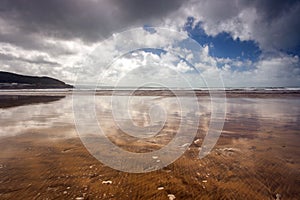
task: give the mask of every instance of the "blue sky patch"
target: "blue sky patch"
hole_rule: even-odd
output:
[[[144,25],[143,28],[144,30],[152,34],[155,33],[156,33],[156,32],[155,28],[149,25]]]
[[[186,22],[184,28],[192,39],[196,40],[199,44],[204,45],[208,45],[210,48],[210,53],[209,51],[210,56],[221,58],[228,58],[233,59],[246,60],[257,61],[260,55],[261,55],[261,51],[257,44],[253,40],[241,41],[238,37],[235,41],[230,34],[226,32],[222,32],[215,36],[208,36],[205,32],[202,27],[202,22],[198,22],[196,23],[194,17],[189,17]]]
[[[300,53],[300,45],[298,45],[292,48],[290,48],[286,50],[280,49],[281,52],[286,53],[293,56],[298,55],[299,57]]]

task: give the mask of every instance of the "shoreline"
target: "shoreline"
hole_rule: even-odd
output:
[[[181,90],[163,90],[159,89],[155,90],[144,90],[146,89],[138,90],[125,90],[121,89],[117,90],[81,90],[77,89],[71,90],[55,90],[41,90],[0,90],[0,96],[7,96],[11,95],[24,96],[56,96],[79,95],[86,95],[109,96],[162,96],[170,97],[175,96],[203,96],[224,97],[225,94],[228,98],[235,97],[258,98],[290,97],[300,97],[300,90],[278,90],[280,89],[272,90],[244,90],[240,89],[232,90]]]

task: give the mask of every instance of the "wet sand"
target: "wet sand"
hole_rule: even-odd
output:
[[[86,149],[77,135],[72,112],[72,99],[71,95],[46,102],[38,102],[28,105],[24,104],[8,108],[0,107],[1,115],[0,144],[1,148],[0,157],[0,199],[150,199],[170,199],[174,196],[178,199],[276,199],[276,195],[282,199],[298,199],[300,195],[300,101],[297,95],[260,95],[251,96],[242,94],[227,97],[227,114],[222,134],[212,152],[202,160],[197,157],[209,122],[209,110],[205,110],[194,141],[185,154],[173,163],[157,171],[146,173],[136,174],[121,172],[104,165],[93,157]],[[155,150],[167,144],[173,137],[172,130],[176,130],[176,120],[169,123],[163,135],[158,135],[153,139],[138,140],[123,133],[116,128],[112,130],[108,113],[106,125],[111,132],[108,137],[117,145],[129,151],[144,152]],[[200,97],[198,102],[208,108],[209,98]],[[173,97],[161,95],[159,100],[164,101]]]

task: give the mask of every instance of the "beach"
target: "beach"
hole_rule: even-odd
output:
[[[210,99],[208,91],[197,91],[196,94],[201,110],[197,133],[192,142],[182,156],[174,162],[160,169],[145,173],[129,173],[116,170],[98,161],[84,146],[75,126],[73,98],[71,91],[63,92],[42,93],[28,92],[2,92],[0,96],[1,100],[0,107],[1,115],[0,144],[1,148],[0,157],[0,199],[159,199],[225,199],[298,199],[300,195],[300,125],[300,91],[226,91],[226,115],[221,135],[213,149],[206,157],[199,159],[199,152],[209,126],[210,118]],[[176,96],[168,91],[139,91],[134,94],[136,103],[134,109],[133,120],[138,127],[148,126],[151,121],[144,113],[147,106],[154,104],[169,108],[173,113],[167,114],[168,120],[160,132],[152,137],[148,137],[141,139],[127,135],[114,124],[112,112],[107,103],[114,91],[100,91],[81,94],[84,95],[94,95],[96,104],[95,108],[99,123],[107,137],[116,145],[127,151],[139,153],[151,152],[160,149],[171,141],[178,129],[179,121],[189,117],[193,110],[186,112],[179,118],[177,108],[172,108],[172,103]],[[107,149],[98,149],[103,154],[110,154]],[[118,96],[129,95],[126,91],[121,91]],[[142,105],[136,104],[142,100],[146,104]],[[189,102],[189,94],[184,98]]]

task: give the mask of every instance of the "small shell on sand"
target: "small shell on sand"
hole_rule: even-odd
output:
[[[171,194],[168,194],[168,196],[169,200],[174,200],[176,198],[175,195]]]
[[[202,180],[203,183],[207,183],[207,180]]]
[[[112,181],[108,180],[106,181],[102,181],[102,184],[112,184]]]
[[[153,159],[158,159],[158,156],[152,156]]]
[[[156,189],[161,190],[165,189],[163,188],[165,187],[159,187]]]
[[[240,152],[240,149],[236,148],[228,147],[224,148],[218,149],[225,152]]]
[[[79,200],[84,200],[84,197],[77,197],[74,199]]]
[[[200,143],[200,139],[196,139],[194,142],[194,144],[196,144]]]
[[[181,147],[186,147],[190,146],[190,143],[186,143],[180,146]]]

